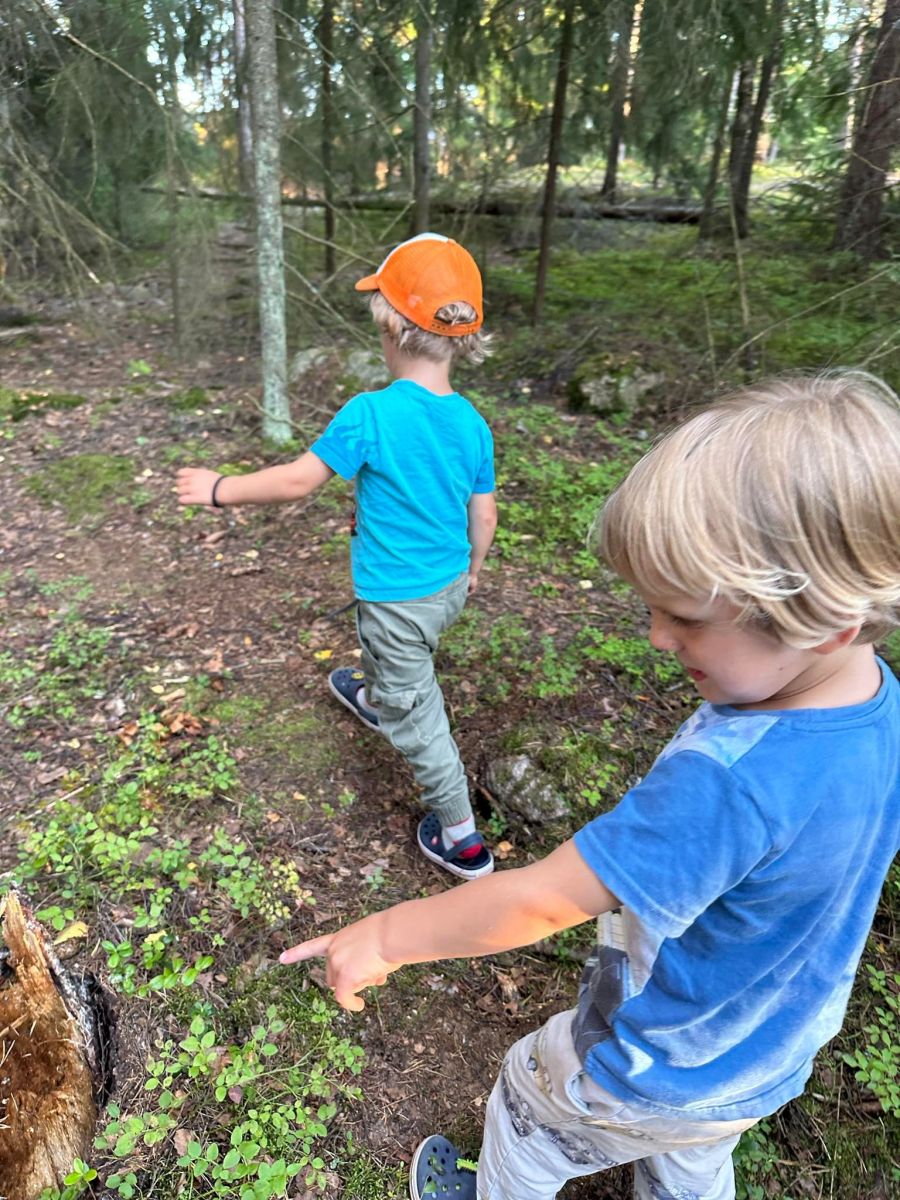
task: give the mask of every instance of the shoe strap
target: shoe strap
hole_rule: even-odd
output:
[[[448,849],[442,849],[441,854],[444,861],[451,862],[455,861],[460,853],[477,846],[483,848],[483,837],[476,831],[455,843]]]

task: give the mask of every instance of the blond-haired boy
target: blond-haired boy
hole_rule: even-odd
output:
[[[427,899],[407,902],[283,953],[283,963],[323,954],[338,1003],[361,1009],[359,993],[405,963],[502,952],[598,916],[598,943],[583,975],[576,1008],[558,1015],[508,1051],[489,1103],[477,1181],[445,1138],[429,1137],[418,1148],[411,1167],[411,1196],[450,1195],[462,1200],[549,1200],[568,1179],[635,1162],[635,1195],[643,1200],[733,1200],[731,1153],[742,1131],[803,1091],[816,1051],[838,1031],[884,878],[900,843],[900,688],[871,641],[900,622],[900,407],[891,390],[867,375],[851,374],[761,383],[703,411],[652,449],[609,500],[600,517],[600,547],[607,562],[635,586],[649,608],[651,644],[677,656],[705,701],[616,808],[592,821],[545,859]]]
[[[487,348],[482,326],[482,284],[476,263],[462,246],[438,234],[422,234],[394,248],[374,274],[356,283],[357,290],[372,292],[372,310],[393,382],[385,389],[351,398],[300,460],[241,476],[223,476],[206,469],[182,469],[176,479],[181,504],[216,506],[284,502],[302,498],[336,474],[356,481],[356,515],[351,555],[363,669],[337,668],[329,676],[330,691],[369,728],[380,730],[410,762],[429,811],[418,824],[417,845],[429,859],[461,878],[474,879],[493,871],[493,858],[475,827],[464,768],[451,732],[432,661],[440,635],[458,616],[476,585],[496,527],[492,436],[482,416],[449,382],[455,361],[482,362]]]

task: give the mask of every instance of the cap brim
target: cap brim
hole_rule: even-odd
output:
[[[378,290],[380,286],[377,274],[373,274],[362,279],[356,282],[355,286],[355,290],[361,291]]]

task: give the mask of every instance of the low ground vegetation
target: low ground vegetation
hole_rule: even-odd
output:
[[[170,477],[182,462],[239,472],[262,462],[250,365],[223,348],[190,369],[172,361],[165,332],[126,312],[71,339],[15,345],[0,402],[4,508],[0,693],[6,751],[0,777],[0,813],[7,827],[0,864],[30,895],[72,969],[93,971],[112,999],[116,1074],[90,1162],[77,1165],[56,1200],[103,1194],[146,1200],[405,1195],[405,1163],[418,1138],[438,1127],[476,1155],[484,1105],[504,1046],[573,999],[587,928],[530,950],[473,963],[443,963],[400,971],[357,1018],[335,1009],[319,969],[280,968],[277,953],[295,940],[398,900],[449,886],[412,849],[417,807],[410,774],[392,753],[335,709],[323,685],[330,666],[355,654],[348,570],[349,490],[335,480],[313,499],[280,511],[177,512]],[[551,319],[538,336],[517,332],[531,277],[508,258],[490,273],[500,349],[473,394],[496,431],[501,527],[479,591],[441,646],[438,665],[483,822],[507,867],[548,850],[552,835],[495,808],[483,782],[486,764],[503,753],[528,753],[568,798],[572,827],[609,806],[644,771],[693,701],[686,679],[645,641],[645,616],[632,595],[597,564],[587,538],[596,508],[657,431],[712,381],[739,377],[742,342],[731,259],[689,252],[678,230],[620,252],[558,256],[549,301]],[[900,1184],[900,956],[900,874],[886,886],[843,1034],[820,1056],[807,1094],[745,1136],[737,1153],[741,1200],[885,1197]],[[784,243],[779,253],[748,258],[746,276],[759,320],[776,327],[758,341],[757,363],[768,368],[865,360],[898,378],[895,357],[877,358],[889,307],[889,274],[867,281],[848,270],[840,298],[831,266]],[[568,411],[565,384],[578,359],[578,339],[618,371],[635,361],[667,378],[631,415]],[[298,448],[337,402],[326,376],[297,402]],[[628,1195],[624,1172],[593,1181],[591,1197]],[[60,404],[43,391],[47,371],[73,389]],[[883,649],[900,666],[900,638]]]

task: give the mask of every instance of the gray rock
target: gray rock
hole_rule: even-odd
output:
[[[569,386],[569,397],[575,407],[586,407],[600,414],[620,412],[632,413],[644,395],[665,382],[665,375],[646,371],[639,367],[626,372],[605,372],[601,374],[594,373],[589,362],[579,370],[572,379]]]
[[[312,347],[298,352],[292,358],[289,368],[289,382],[294,383],[299,382],[311,371],[322,366],[329,359],[331,352],[325,347]]]
[[[497,759],[489,764],[485,776],[485,786],[504,809],[517,814],[524,820],[532,824],[546,824],[566,816],[569,811],[567,803],[557,790],[548,776],[526,755],[515,755]]]
[[[391,377],[380,351],[373,349],[357,349],[350,352],[347,356],[343,373],[343,380],[349,392],[373,391],[387,386]]]

